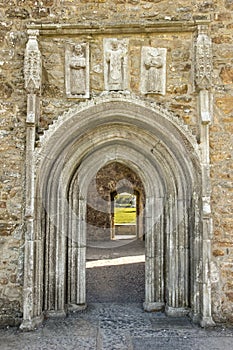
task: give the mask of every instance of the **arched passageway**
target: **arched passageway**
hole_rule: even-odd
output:
[[[143,237],[143,217],[145,205],[145,193],[141,180],[136,173],[132,171],[129,167],[124,164],[117,161],[109,163],[100,169],[93,177],[89,185],[87,195],[87,240],[89,241],[114,239],[117,234],[115,226],[115,221],[114,214],[116,207],[114,203],[116,196],[127,191],[133,195],[135,194],[137,201],[135,201],[136,227],[138,232],[134,232],[137,237]],[[127,226],[125,229],[127,235]]]
[[[205,260],[205,251],[203,247],[202,206],[202,180],[201,167],[196,142],[179,120],[155,105],[148,105],[128,97],[109,97],[74,109],[61,116],[41,140],[41,145],[35,156],[36,168],[35,205],[36,216],[33,226],[33,252],[31,272],[33,276],[30,287],[32,292],[30,296],[25,288],[25,323],[31,323],[45,312],[49,314],[60,314],[70,310],[82,308],[86,306],[86,254],[88,190],[94,176],[104,167],[116,161],[129,169],[140,178],[144,191],[143,231],[145,235],[145,297],[144,308],[148,311],[165,309],[168,315],[181,315],[192,313],[194,320],[211,319],[211,312],[207,300],[210,296],[210,291],[205,283],[205,277],[209,267],[201,263]]]
[[[86,302],[118,302],[122,303],[137,302],[144,302],[145,296],[145,243],[143,240],[145,196],[142,183],[138,175],[127,166],[121,162],[113,161],[104,166],[95,174],[90,182],[87,193],[87,217],[86,221],[87,227],[86,255],[87,259],[86,268]],[[131,223],[123,224],[115,224],[118,209],[119,219],[127,218],[130,212],[134,211],[135,217],[133,226]],[[116,197],[123,200],[116,207]],[[135,197],[135,203],[129,203],[130,199]]]

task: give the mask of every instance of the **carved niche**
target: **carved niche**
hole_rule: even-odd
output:
[[[105,91],[123,91],[127,89],[128,85],[128,76],[127,78],[128,70],[128,56],[127,58],[128,50],[128,40],[126,39],[119,40],[115,38],[104,39],[104,75]]]
[[[66,91],[67,97],[72,98],[89,98],[90,93],[89,80],[89,43],[66,43],[65,62],[65,73]]]
[[[141,54],[141,92],[144,94],[159,94],[164,95],[166,91],[166,48],[161,48],[147,47],[143,46]]]

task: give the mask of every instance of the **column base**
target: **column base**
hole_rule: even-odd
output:
[[[69,304],[67,307],[68,312],[73,312],[85,310],[87,308],[87,304]]]
[[[143,305],[144,310],[148,312],[155,312],[164,311],[164,305],[166,305],[162,302],[144,302]]]
[[[177,308],[171,307],[167,305],[166,305],[165,309],[165,313],[167,316],[174,317],[180,317],[187,316],[189,314],[190,310],[189,308]]]
[[[212,317],[202,317],[200,321],[200,326],[204,328],[207,327],[213,327],[215,326],[215,322],[213,321]]]
[[[46,317],[51,318],[66,317],[66,315],[67,315],[65,310],[47,310],[49,311],[45,311],[45,313]]]
[[[22,331],[33,331],[38,328],[42,324],[44,319],[44,315],[42,313],[40,316],[34,317],[30,320],[23,320],[19,328]]]
[[[201,315],[199,314],[195,314],[192,312],[189,313],[190,318],[194,324],[196,324],[200,325],[201,319]]]

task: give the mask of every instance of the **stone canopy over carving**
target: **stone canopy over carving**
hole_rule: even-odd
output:
[[[66,46],[65,62],[66,82],[66,93],[69,98],[89,98],[89,43],[68,43]]]
[[[141,60],[141,92],[145,94],[160,94],[164,95],[166,88],[166,49],[162,48],[142,47]]]
[[[104,39],[104,73],[105,89],[108,91],[119,91],[126,90],[128,85],[127,76],[127,64],[128,40],[124,39],[123,40],[119,40],[115,38],[110,39]]]
[[[29,40],[28,40],[25,52],[24,65],[25,88],[28,92],[32,93],[37,92],[40,90],[41,84],[41,54],[38,46],[37,37],[40,31],[36,30],[29,30],[28,32],[29,36]]]

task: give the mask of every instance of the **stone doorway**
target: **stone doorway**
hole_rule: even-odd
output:
[[[94,219],[88,212],[90,206],[89,189],[94,176],[102,169],[118,164],[128,169],[139,178],[144,189],[143,232],[145,236],[145,295],[144,310],[151,311],[165,309],[168,315],[179,316],[190,313],[195,320],[204,324],[211,323],[211,289],[209,277],[210,225],[208,214],[203,204],[202,192],[204,175],[202,169],[196,141],[181,122],[160,107],[149,105],[133,98],[114,95],[102,98],[94,104],[80,106],[61,117],[45,135],[37,150],[33,153],[35,168],[31,178],[27,176],[28,186],[35,184],[30,203],[30,215],[26,218],[25,253],[24,316],[23,328],[31,328],[42,320],[44,313],[51,315],[65,314],[67,310],[76,310],[86,306],[86,253],[88,242],[88,235],[91,231],[89,225],[95,223],[92,235],[101,232],[103,240],[111,238],[111,193],[117,190],[114,186],[108,189],[108,200],[103,200],[105,208],[101,217],[105,225],[95,225],[101,221]]]

